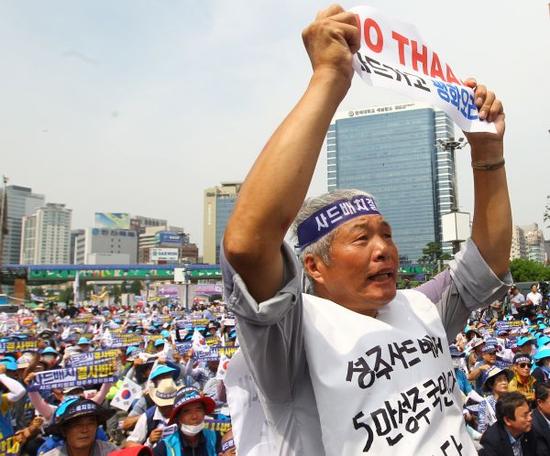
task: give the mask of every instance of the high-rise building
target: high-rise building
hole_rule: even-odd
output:
[[[190,244],[189,236],[181,227],[169,226],[146,227],[144,232],[139,235],[138,256],[139,263],[149,264],[160,263],[196,263],[198,259],[198,249],[195,244]]]
[[[138,237],[135,231],[131,230],[99,228],[87,228],[84,233],[76,236],[75,241],[75,253],[74,264],[133,264],[137,263],[137,255]]]
[[[203,230],[203,261],[206,263],[215,264],[219,263],[220,244],[230,215],[232,211],[242,184],[243,183],[223,183],[219,186],[206,189],[204,192],[204,207]]]
[[[31,188],[13,185],[5,186],[6,196],[6,206],[4,209],[6,212],[6,225],[8,233],[4,234],[3,241],[2,264],[15,264],[19,263],[21,250],[21,239],[22,217],[32,215],[34,211],[45,204],[45,199],[44,195],[33,193]]]
[[[71,231],[70,240],[70,251],[69,262],[74,265],[75,258],[76,244],[76,240],[78,236],[84,235],[85,231],[84,229],[77,229]]]
[[[536,223],[523,226],[513,226],[510,259],[527,259],[541,263],[545,263],[549,260],[546,248],[543,232]]]
[[[71,223],[72,210],[65,207],[65,204],[48,203],[44,206],[39,208],[31,215],[22,217],[22,231],[20,257],[19,263],[23,264],[68,264],[70,261],[70,245]]]
[[[455,201],[456,189],[454,183],[454,156],[450,150],[438,150],[435,141],[454,137],[453,123],[443,112],[422,104],[409,103],[398,105],[383,106],[337,114],[330,126],[327,135],[327,168],[328,190],[341,189],[358,189],[373,194],[381,211],[392,227],[393,234],[403,261],[416,261],[421,257],[423,248],[430,242],[441,242],[441,216],[450,211]]]
[[[526,242],[527,248],[527,257],[529,260],[536,261],[542,263],[546,263],[546,252],[544,242],[544,238],[543,231],[539,229],[538,224],[535,223],[521,227],[525,235]]]
[[[167,226],[168,222],[164,219],[160,219],[136,215],[131,217],[130,224],[130,229],[134,230],[139,234],[144,233],[146,228],[151,227],[163,227]]]

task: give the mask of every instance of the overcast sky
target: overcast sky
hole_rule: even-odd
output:
[[[168,219],[171,224],[183,226],[202,250],[203,189],[227,181],[242,180],[263,144],[306,87],[311,71],[299,34],[319,10],[329,4],[321,1],[137,0],[42,1],[0,0],[0,172],[9,176],[11,184],[27,186],[46,195],[47,201],[64,203],[73,210],[73,228],[92,226],[94,211],[124,212]],[[550,110],[550,18],[547,0],[514,1],[464,0],[460,2],[375,0],[365,3],[403,21],[415,24],[426,42],[451,64],[458,77],[474,76],[492,88],[503,101],[507,115],[506,158],[515,224],[541,223],[546,195],[550,193]],[[403,97],[381,89],[368,88],[357,76],[341,110],[405,101]],[[472,211],[472,184],[468,150],[458,152],[460,209]],[[311,190],[314,195],[326,190],[325,156],[323,152]],[[348,0],[341,4],[347,9],[362,3]]]

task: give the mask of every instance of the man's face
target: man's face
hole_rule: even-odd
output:
[[[198,425],[204,421],[205,413],[204,407],[202,403],[196,402],[183,407],[180,411],[178,415],[178,419],[180,424],[191,425]]]
[[[522,378],[527,378],[530,374],[531,367],[531,363],[525,362],[522,362],[514,364],[514,369],[518,376]]]
[[[532,421],[532,416],[531,411],[529,406],[526,401],[525,403],[515,409],[515,419],[511,420],[505,417],[504,420],[506,425],[509,429],[513,435],[517,436],[523,433],[531,431]]]
[[[90,345],[86,344],[81,344],[83,345],[79,345],[79,348],[82,353],[86,353],[90,351]]]
[[[531,288],[531,292],[536,293],[537,293],[537,286],[535,285],[534,284]]]
[[[494,365],[496,362],[496,353],[494,352],[490,353],[483,353],[482,357],[486,364]]]
[[[315,262],[316,271],[311,271],[306,257],[306,267],[316,283],[316,290],[319,296],[329,299],[351,310],[368,315],[372,314],[392,300],[396,294],[396,282],[398,266],[398,250],[392,239],[391,226],[380,216],[369,215],[355,218],[343,224],[335,230],[330,251],[330,264],[326,265],[319,259]]]
[[[98,426],[96,418],[93,416],[83,416],[70,421],[65,427],[65,436],[67,444],[70,448],[79,449],[83,449],[91,447],[94,443],[96,438],[96,431]]]
[[[173,408],[173,403],[172,405],[162,406],[158,406],[158,408],[160,412],[165,418],[169,418],[172,412]]]

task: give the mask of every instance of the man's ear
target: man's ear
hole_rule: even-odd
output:
[[[504,424],[509,427],[510,427],[510,426],[513,422],[513,420],[511,420],[507,417],[503,417]]]
[[[313,282],[319,284],[324,284],[324,279],[323,272],[326,268],[326,264],[322,260],[321,258],[315,255],[311,254],[306,254],[303,261],[304,265],[304,270]]]

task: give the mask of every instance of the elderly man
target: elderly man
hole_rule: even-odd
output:
[[[503,296],[508,286],[508,262],[511,240],[511,218],[503,156],[504,112],[494,94],[471,80],[481,118],[495,123],[496,133],[465,133],[470,142],[475,192],[475,209],[472,236],[449,269],[419,289],[396,292],[398,253],[389,224],[382,216],[373,197],[361,191],[340,190],[303,202],[331,119],[350,86],[353,74],[352,57],[359,47],[360,36],[355,15],[333,5],[320,13],[302,35],[313,67],[313,76],[302,98],[267,143],[247,177],[225,233],[221,260],[229,308],[238,316],[238,334],[243,355],[254,379],[266,418],[279,439],[275,454],[335,455],[376,454],[451,454],[476,454],[464,426],[461,409],[453,393],[457,388],[452,369],[447,338],[452,340],[463,327],[470,312]],[[283,238],[294,219],[301,264]],[[306,291],[302,286],[303,271],[307,279]],[[331,223],[336,213],[339,223]]]

